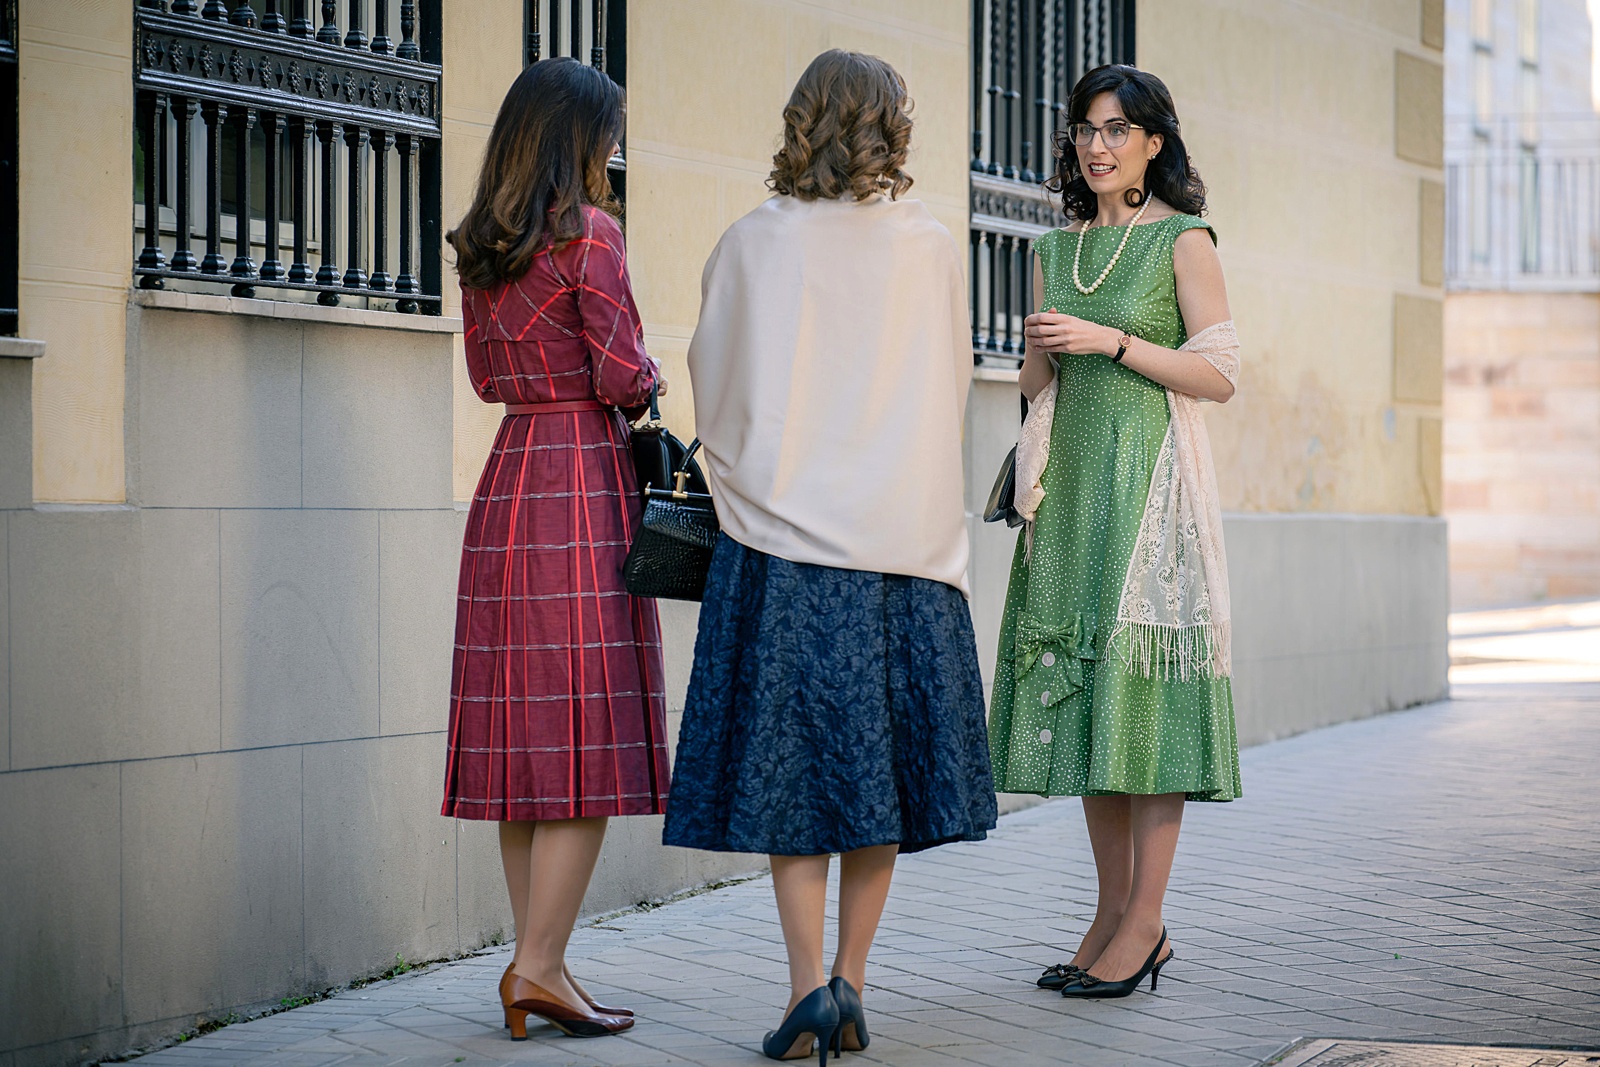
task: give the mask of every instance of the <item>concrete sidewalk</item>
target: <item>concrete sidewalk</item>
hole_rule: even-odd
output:
[[[1298,1037],[1403,1039],[1514,1045],[1600,1047],[1600,793],[1600,684],[1458,687],[1451,702],[1332,728],[1252,749],[1243,754],[1245,797],[1232,805],[1191,805],[1175,871],[1167,920],[1178,954],[1159,987],[1116,1002],[1073,1003],[1032,986],[1041,967],[1067,958],[1093,908],[1093,871],[1078,803],[1058,800],[1007,818],[988,842],[942,848],[902,860],[868,980],[872,1047],[844,1061],[909,1065],[1170,1064],[1185,1067],[1256,1064]],[[786,995],[782,947],[770,886],[764,878],[582,928],[573,941],[573,968],[603,1000],[636,1008],[640,1023],[624,1036],[585,1041],[530,1027],[530,1041],[513,1045],[502,1032],[494,988],[510,950],[431,968],[140,1057],[142,1067],[275,1065],[755,1064],[762,1034],[777,1023]]]

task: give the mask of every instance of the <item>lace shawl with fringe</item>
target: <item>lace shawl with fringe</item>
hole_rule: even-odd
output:
[[[1158,455],[1147,500],[1124,582],[1111,644],[1126,632],[1124,654],[1130,670],[1143,676],[1181,679],[1231,676],[1231,619],[1228,579],[1214,465],[1199,399],[1168,389],[1169,427]],[[1031,549],[1034,519],[1044,495],[1042,476],[1049,459],[1049,440],[1057,389],[1055,378],[1034,401],[1020,434],[1017,454],[1015,507],[1027,521],[1027,551]],[[1203,329],[1180,347],[1202,356],[1233,384],[1240,368],[1238,337],[1232,320]]]

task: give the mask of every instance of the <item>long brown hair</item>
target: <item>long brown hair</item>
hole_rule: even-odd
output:
[[[817,56],[800,77],[783,112],[785,127],[767,184],[774,191],[806,200],[835,199],[849,192],[858,202],[879,191],[895,198],[911,187],[913,181],[902,168],[907,158],[912,127],[911,106],[904,81],[890,64],[875,56],[833,48]]]
[[[583,233],[582,206],[586,203],[621,216],[605,171],[610,150],[623,134],[623,90],[603,72],[562,56],[541,61],[527,67],[509,88],[491,132],[473,201],[459,225],[446,236],[457,255],[456,269],[464,285],[480,290],[522,276],[545,243],[560,247]]]

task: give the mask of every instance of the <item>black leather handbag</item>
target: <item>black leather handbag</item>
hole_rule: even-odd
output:
[[[641,491],[650,486],[662,492],[674,487],[674,474],[682,465],[691,472],[688,490],[698,492],[708,492],[699,467],[690,460],[685,467],[688,449],[678,438],[665,428],[660,415],[658,394],[653,391],[649,401],[647,419],[632,429],[630,437],[630,451]]]
[[[1022,524],[1024,520],[1014,508],[1015,492],[1015,478],[1016,446],[1013,446],[1002,465],[989,496],[984,515],[984,522],[995,522],[1004,519],[1009,527],[1015,527]]]
[[[657,396],[653,392],[650,403],[650,418],[632,432],[630,446],[644,501],[642,522],[623,564],[624,585],[634,596],[701,601],[713,551],[720,528],[707,484],[694,455],[700,447],[697,438],[687,447],[661,423]]]
[[[1002,464],[990,493],[984,514],[984,522],[995,522],[1004,519],[1008,527],[1018,527],[1026,521],[1015,511],[1015,468],[1017,447],[1013,446]],[[1027,400],[1023,398],[1021,404],[1022,417],[1025,422],[1028,407]]]

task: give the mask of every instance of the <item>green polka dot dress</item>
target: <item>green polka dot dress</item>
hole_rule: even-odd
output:
[[[1184,793],[1192,800],[1230,801],[1241,793],[1230,681],[1226,678],[1163,679],[1129,671],[1125,633],[1109,643],[1124,580],[1169,418],[1165,388],[1103,355],[1062,355],[1058,395],[1031,556],[1026,560],[1020,535],[1010,577],[991,704],[990,740],[996,789],[1049,796]],[[1044,310],[1052,309],[1122,330],[1158,345],[1177,349],[1187,338],[1177,303],[1172,252],[1179,234],[1208,224],[1193,216],[1179,215],[1135,227],[1120,261],[1096,293],[1081,296],[1071,278],[1078,235],[1057,229],[1034,242],[1044,274]],[[1123,227],[1098,227],[1087,232],[1078,275],[1088,283],[1098,277],[1122,240]]]

